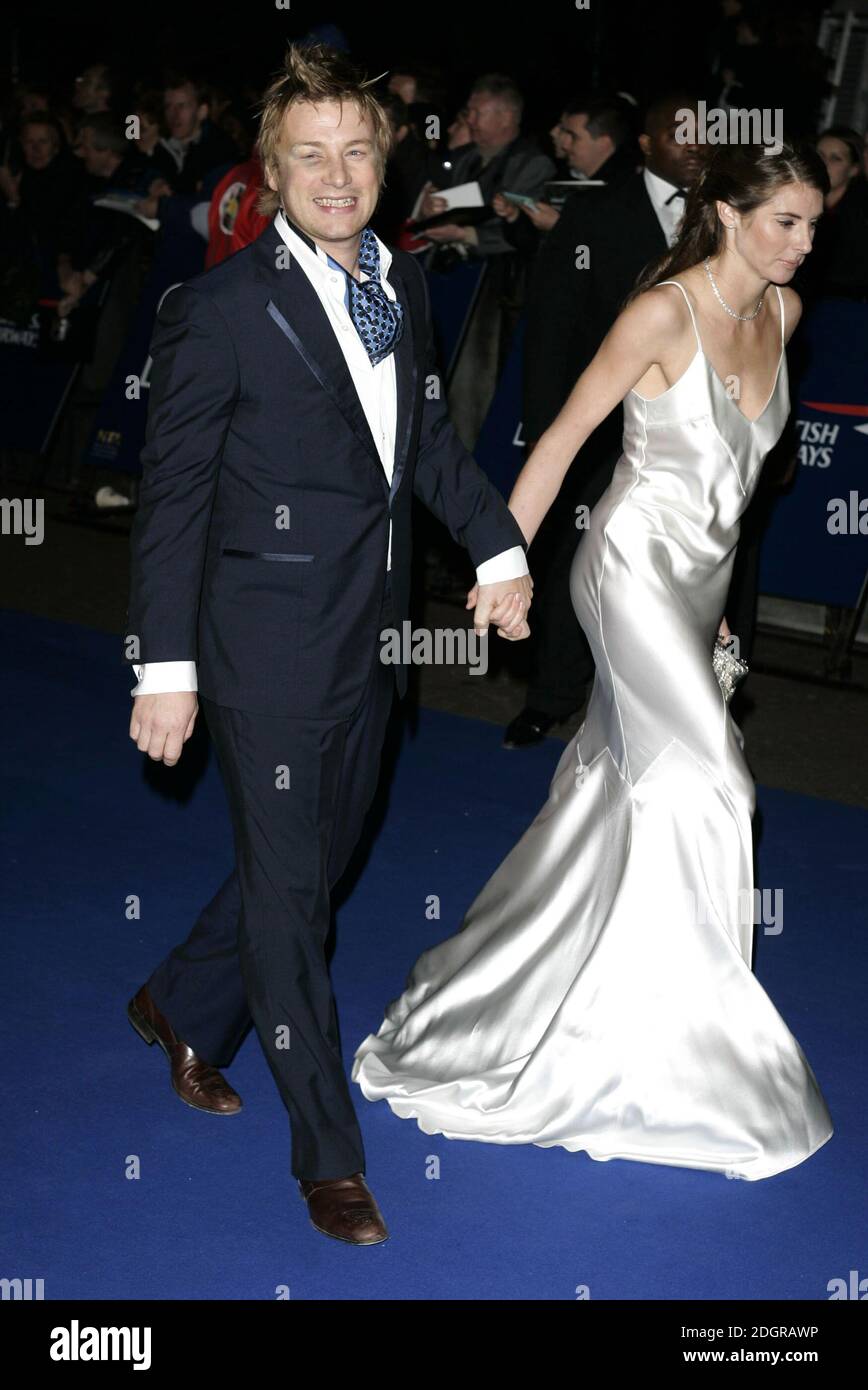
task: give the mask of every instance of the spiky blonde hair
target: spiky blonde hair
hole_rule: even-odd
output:
[[[324,44],[290,44],[286,52],[283,73],[274,80],[265,93],[261,105],[257,149],[264,172],[279,178],[278,150],[286,112],[295,103],[352,102],[362,117],[368,116],[373,124],[375,157],[381,184],[393,138],[392,129],[386,112],[370,89],[378,79],[368,79],[342,54]],[[273,217],[280,205],[280,194],[264,183],[256,203],[262,216]]]

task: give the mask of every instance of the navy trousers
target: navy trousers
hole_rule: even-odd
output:
[[[155,1002],[180,1038],[212,1066],[226,1067],[252,1022],[290,1118],[293,1175],[313,1179],[335,1178],[366,1170],[363,1143],[340,1053],[335,1003],[324,951],[331,921],[330,894],[357,844],[377,786],[383,743],[395,688],[394,669],[380,661],[377,644],[363,698],[350,719],[338,720],[265,716],[219,706],[204,698],[199,701],[219,760],[232,814],[236,867],[201,913],[187,939],[170,952],[147,982]],[[387,581],[379,628],[395,626]]]

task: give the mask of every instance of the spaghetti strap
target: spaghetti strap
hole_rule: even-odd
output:
[[[685,299],[691,318],[696,338],[699,351],[704,352],[693,309],[688,294],[682,285],[677,280],[671,279],[658,282],[658,285],[669,284],[676,285],[681,291]]]
[[[785,345],[785,315],[784,302],[779,285],[775,285],[779,303],[781,331],[781,351],[783,352]]]

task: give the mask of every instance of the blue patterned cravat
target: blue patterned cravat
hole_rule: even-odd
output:
[[[370,277],[365,283],[360,283],[326,252],[327,261],[334,270],[343,272],[346,280],[344,301],[373,366],[387,357],[400,340],[403,329],[403,306],[396,300],[390,300],[381,283],[379,247],[374,233],[367,226],[361,233],[359,256],[359,269]],[[291,220],[281,203],[281,212],[288,226],[316,253],[317,247],[313,239]]]
[[[379,247],[374,233],[367,227],[362,231],[359,255],[359,269],[371,278],[362,284],[346,271],[349,294],[349,312],[372,364],[375,365],[387,357],[400,340],[403,329],[403,307],[397,300],[391,301],[381,283]]]

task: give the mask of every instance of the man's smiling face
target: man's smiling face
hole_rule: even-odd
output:
[[[372,121],[352,103],[324,102],[317,104],[296,101],[286,112],[277,152],[278,170],[266,173],[268,187],[280,192],[288,217],[318,243],[344,243],[357,239],[376,208],[381,181]]]

